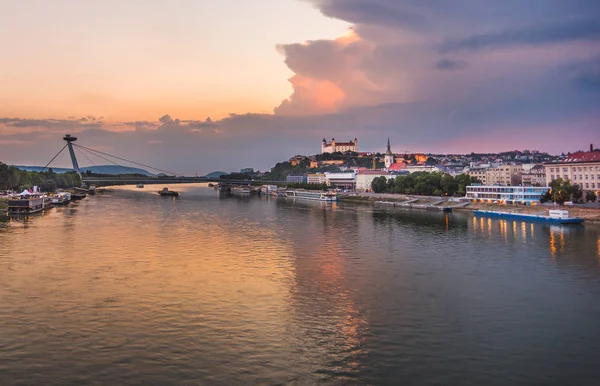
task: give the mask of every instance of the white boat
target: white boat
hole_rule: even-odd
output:
[[[246,186],[235,186],[232,188],[232,192],[236,194],[248,195],[252,192],[251,191],[250,187]]]
[[[332,192],[309,191],[303,190],[287,190],[285,193],[286,197],[321,201],[328,202],[334,202],[338,200],[336,193]]]
[[[144,185],[140,183],[141,184],[138,184],[137,183],[136,188],[144,188]]]
[[[60,205],[68,203],[71,199],[71,194],[68,192],[61,192],[51,197],[51,203],[55,205]]]

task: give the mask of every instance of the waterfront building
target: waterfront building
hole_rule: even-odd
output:
[[[384,161],[386,170],[387,169],[389,169],[394,162],[394,156],[392,152],[391,153],[390,141],[388,137],[387,148],[387,150],[385,154]]]
[[[551,189],[548,187],[501,186],[493,185],[471,185],[466,187],[466,197],[473,200],[478,200],[497,203],[512,204],[519,204],[534,205],[540,202],[541,196]]]
[[[286,176],[286,182],[289,183],[306,183],[307,181],[307,176],[305,175],[290,175]]]
[[[593,145],[590,145],[590,151],[586,152],[579,152],[573,153],[560,160],[544,164],[546,184],[548,185],[554,180],[560,178],[568,180],[573,184],[578,184],[584,192],[591,191],[598,193],[600,190],[600,151],[593,149]]]
[[[326,181],[327,185],[333,188],[349,189],[354,190],[356,186],[356,180],[354,172],[346,173],[333,173],[325,172]]]
[[[321,173],[314,173],[310,174],[310,173],[306,175],[307,179],[307,183],[312,184],[321,184],[326,183],[326,178],[325,174]]]
[[[545,169],[542,164],[534,164],[532,167],[523,165],[524,167],[524,172],[522,175],[522,186],[542,186],[546,185],[546,178]]]
[[[522,165],[500,165],[497,167],[491,167],[487,169],[486,174],[486,178],[485,183],[488,185],[515,186],[522,185],[522,177],[523,169]]]
[[[333,137],[329,144],[324,137],[322,141],[321,153],[347,152],[346,151],[358,152],[358,141],[355,137],[354,140],[349,142],[336,142]]]
[[[443,169],[435,165],[415,164],[417,165],[407,165],[404,169],[410,173],[419,172],[443,172]]]
[[[382,176],[387,178],[394,177],[392,174],[384,171],[370,170],[360,170],[356,175],[355,180],[356,178],[356,191],[371,191],[371,184],[374,179]]]

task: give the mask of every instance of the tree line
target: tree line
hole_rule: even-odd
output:
[[[374,193],[389,193],[419,195],[434,196],[462,196],[466,195],[466,187],[480,181],[466,174],[461,174],[455,177],[447,173],[437,172],[416,172],[407,175],[394,177],[388,179],[384,176],[378,177],[372,181],[371,186]]]
[[[563,204],[567,201],[572,201],[575,203],[579,203],[583,202],[583,192],[580,185],[576,184],[571,184],[569,180],[565,180],[561,178],[558,178],[550,182],[550,187],[551,189],[542,196],[541,201],[544,202],[551,201],[559,204]],[[585,198],[587,202],[594,202],[598,199],[594,191],[587,191]]]
[[[8,166],[0,161],[0,190],[14,190],[21,191],[25,189],[29,189],[35,186],[39,186],[45,191],[52,192],[59,188],[68,188],[81,186],[81,179],[75,171],[58,174],[54,172],[51,168],[43,172],[28,171],[19,169],[13,166]]]

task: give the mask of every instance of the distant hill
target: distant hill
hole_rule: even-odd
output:
[[[143,169],[137,168],[123,167],[115,165],[97,165],[99,166],[83,167],[81,169],[82,174],[88,170],[93,173],[102,174],[109,174],[113,175],[124,174],[140,174],[148,176],[153,176],[155,175]],[[13,165],[21,170],[41,172],[44,168],[40,166],[29,166]],[[51,168],[56,173],[64,173],[74,170],[70,168]]]
[[[204,176],[207,178],[219,178],[223,175],[226,175],[230,173],[227,173],[219,171],[215,171],[215,172],[210,173]]]

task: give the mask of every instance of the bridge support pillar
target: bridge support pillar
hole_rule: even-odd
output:
[[[81,178],[81,174],[77,159],[73,148],[72,142],[76,141],[77,139],[76,137],[72,137],[70,134],[66,134],[63,138],[67,143],[74,170],[78,173]],[[83,185],[83,180],[82,183]]]

